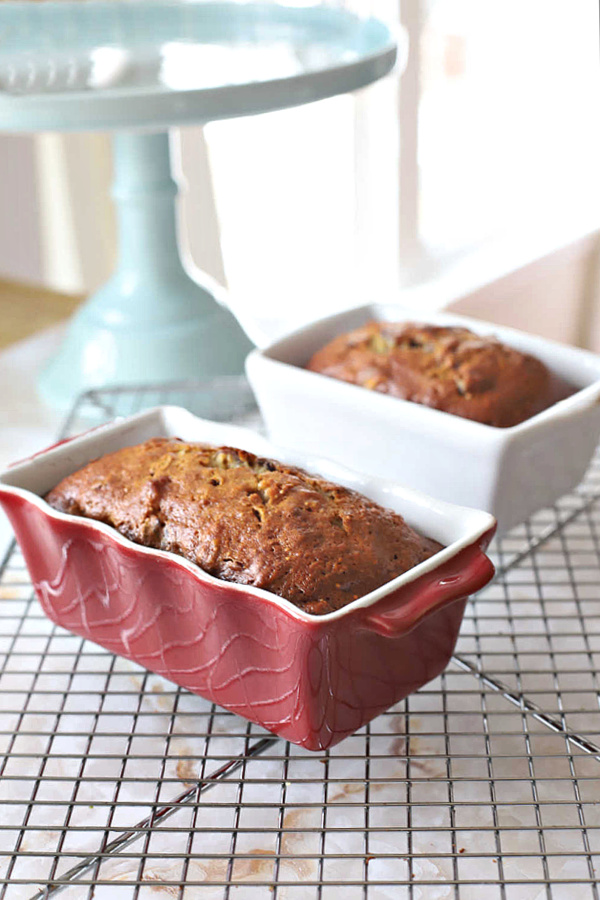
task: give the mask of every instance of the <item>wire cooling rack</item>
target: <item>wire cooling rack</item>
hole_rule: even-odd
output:
[[[130,900],[177,898],[208,900],[385,900],[479,900],[599,900],[600,837],[600,458],[578,492],[516,529],[493,549],[499,572],[493,584],[469,602],[454,661],[440,677],[330,751],[315,755],[297,748],[146,671],[54,626],[40,611],[18,549],[11,548],[0,570],[0,900],[44,898]],[[174,401],[213,418],[257,421],[250,394],[244,382],[224,379],[216,396],[200,385],[91,392],[78,402],[65,429],[72,434],[87,423]]]

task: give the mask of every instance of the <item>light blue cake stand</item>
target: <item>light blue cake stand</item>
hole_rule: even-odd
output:
[[[0,130],[16,132],[114,130],[115,199],[118,212],[120,251],[116,273],[72,318],[61,350],[42,375],[40,389],[45,400],[65,409],[83,389],[121,384],[136,384],[240,372],[251,342],[223,301],[222,293],[205,278],[192,278],[178,252],[175,209],[177,186],[171,174],[168,128],[285,108],[352,91],[381,78],[393,68],[398,54],[398,37],[384,23],[330,6],[297,7],[255,2],[116,2],[66,0],[42,3],[0,2]]]

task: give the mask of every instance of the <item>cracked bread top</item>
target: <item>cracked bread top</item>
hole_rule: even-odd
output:
[[[527,419],[573,392],[573,388],[552,374],[541,361],[487,336],[483,337],[465,328],[373,321],[351,332],[337,337],[314,354],[307,366],[310,370],[403,399],[412,401],[496,427],[510,427]]]
[[[45,497],[49,504],[60,511],[105,522],[136,543],[179,554],[220,579],[261,587],[290,601],[311,614],[325,614],[361,597],[433,555],[442,546],[414,531],[401,516],[354,491],[270,459],[260,458],[240,449],[185,442],[178,439],[156,438],[99,458],[63,480]]]

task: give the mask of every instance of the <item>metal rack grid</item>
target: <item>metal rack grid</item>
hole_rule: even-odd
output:
[[[317,755],[299,749],[50,623],[38,607],[19,551],[12,547],[0,568],[0,900],[40,898],[151,900],[158,897],[209,900],[339,900],[437,900],[443,898],[502,900],[599,900],[600,824],[600,458],[579,491],[517,529],[495,547],[498,574],[493,584],[470,601],[453,663],[442,676],[330,751]],[[242,382],[223,382],[218,403],[196,384],[170,389],[93,392],[80,400],[66,426],[70,434],[89,422],[164,402],[182,402],[195,411],[221,418],[252,416],[251,398]]]

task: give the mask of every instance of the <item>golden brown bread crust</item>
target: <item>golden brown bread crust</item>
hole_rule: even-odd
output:
[[[89,517],[107,523],[136,543],[180,554],[217,578],[263,588],[287,599],[311,614],[326,614],[371,591],[436,553],[442,547],[434,541],[419,535],[395,512],[385,509],[360,494],[295,468],[236,449],[184,442],[177,439],[156,438],[97,459],[65,479],[46,496],[47,503],[62,512]]]
[[[508,427],[518,424],[572,393],[573,389],[551,373],[542,362],[503,344],[491,337],[483,337],[463,328],[401,323],[371,322],[364,326],[334,339],[314,354],[307,367],[313,371],[496,427]]]

